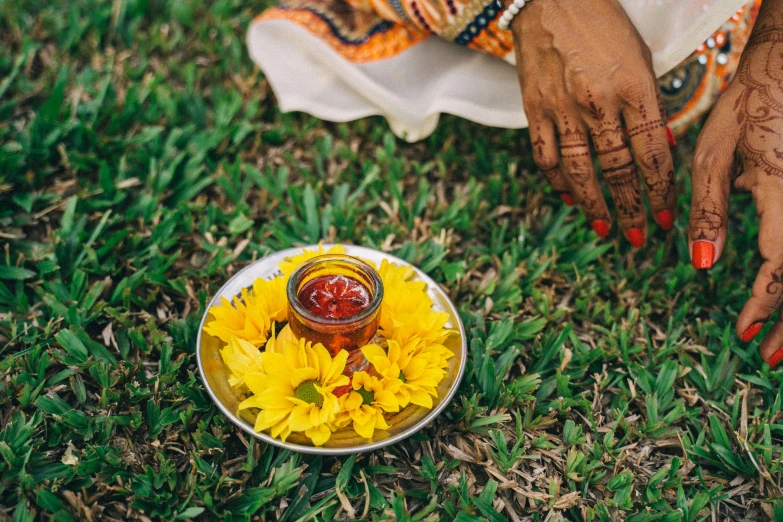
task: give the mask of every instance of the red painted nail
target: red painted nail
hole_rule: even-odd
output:
[[[697,269],[708,269],[712,268],[714,262],[715,248],[713,243],[706,241],[697,241],[693,243],[692,256],[692,260],[693,266]]]
[[[674,226],[674,216],[672,211],[668,209],[659,211],[656,215],[657,221],[662,228],[667,231],[671,230]]]
[[[677,145],[677,141],[671,129],[668,125],[666,125],[665,130],[668,143],[670,147],[673,147]]]
[[[752,325],[742,334],[741,339],[742,341],[747,343],[754,339],[763,328],[765,324],[760,322]]]
[[[781,348],[771,356],[769,363],[771,368],[773,368],[777,366],[783,359],[783,348]]]
[[[630,243],[636,248],[639,248],[644,245],[645,239],[644,232],[639,228],[633,228],[626,230],[625,234]]]
[[[605,220],[596,220],[591,223],[592,228],[598,236],[602,238],[606,238],[609,234],[611,226],[609,222]]]
[[[563,201],[567,206],[572,207],[575,205],[575,201],[573,197],[569,194],[567,193],[560,193],[560,196]]]

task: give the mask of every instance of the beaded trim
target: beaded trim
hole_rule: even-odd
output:
[[[454,42],[461,45],[467,45],[490,24],[493,20],[499,16],[500,10],[494,2],[484,6],[484,9],[454,38]]]

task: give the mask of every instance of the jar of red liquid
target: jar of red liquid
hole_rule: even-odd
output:
[[[305,263],[292,274],[287,286],[287,295],[289,304],[288,321],[293,333],[299,338],[324,345],[334,358],[343,348],[349,353],[346,375],[363,369],[367,363],[359,349],[372,341],[378,329],[380,318],[380,306],[383,296],[383,285],[376,270],[360,259],[346,255],[329,254],[316,257]]]

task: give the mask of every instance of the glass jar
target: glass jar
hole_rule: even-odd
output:
[[[358,258],[346,255],[328,254],[313,258],[302,265],[292,274],[287,285],[288,311],[288,321],[294,335],[325,346],[333,357],[343,349],[349,352],[348,370],[358,371],[365,361],[359,348],[371,342],[378,329],[380,318],[380,307],[383,296],[383,286],[379,275],[373,267]]]

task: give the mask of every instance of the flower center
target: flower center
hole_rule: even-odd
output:
[[[356,391],[361,396],[363,400],[362,405],[371,405],[374,401],[374,392],[367,390],[363,387]]]
[[[318,382],[314,380],[309,380],[301,383],[296,389],[293,395],[298,399],[311,404],[314,404],[319,407],[323,407],[323,396],[317,391],[315,387]]]

